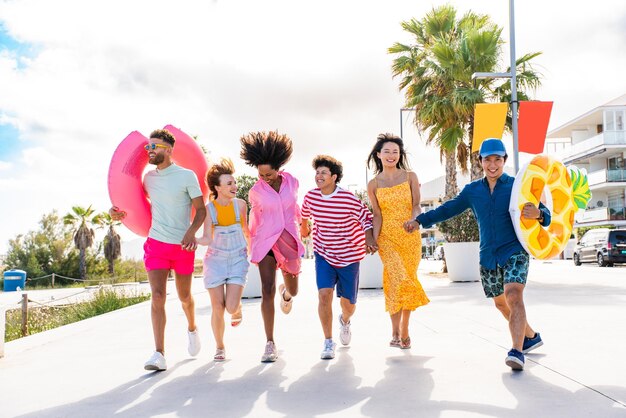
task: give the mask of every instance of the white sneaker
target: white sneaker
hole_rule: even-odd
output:
[[[144,365],[144,370],[162,371],[166,370],[167,366],[166,361],[163,355],[159,351],[155,351],[150,358]]]
[[[321,354],[321,359],[334,359],[335,357],[335,353],[336,343],[333,342],[332,339],[326,339],[324,343],[324,348]]]
[[[196,330],[192,332],[188,330],[188,353],[193,357],[194,357],[200,352],[201,348],[201,340],[198,331],[197,327]]]
[[[349,345],[351,340],[351,332],[350,327],[351,323],[350,322],[346,323],[344,323],[342,318],[342,314],[340,313],[339,317],[340,329],[340,340],[343,345]]]
[[[277,360],[278,356],[277,350],[275,345],[273,341],[268,341],[265,347],[265,351],[262,357],[261,362],[274,362]]]

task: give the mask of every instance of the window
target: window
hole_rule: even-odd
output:
[[[620,209],[624,207],[624,201],[625,197],[624,192],[619,192],[621,193],[613,194],[609,194],[608,197],[608,207],[611,208],[616,209]]]
[[[604,115],[605,121],[604,126],[605,124],[606,129],[604,130],[608,131],[611,131],[615,129],[614,118],[614,111],[605,111]]]
[[[624,131],[625,129],[624,122],[625,124],[624,117],[624,110],[606,110],[604,113],[604,123],[605,131]]]
[[[622,156],[614,156],[616,157],[612,157],[607,160],[608,164],[608,169],[611,170],[618,170],[624,168],[624,160]]]
[[[611,234],[611,242],[614,244],[626,244],[626,232],[622,231],[613,231]]]

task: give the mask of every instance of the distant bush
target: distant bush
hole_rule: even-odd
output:
[[[150,295],[136,294],[130,296],[124,292],[120,293],[111,288],[100,288],[95,293],[93,299],[89,301],[66,306],[29,306],[28,315],[28,334],[31,335],[109,312],[143,302],[150,299]],[[11,341],[22,337],[21,326],[22,313],[20,308],[7,310],[6,317],[5,342]]]

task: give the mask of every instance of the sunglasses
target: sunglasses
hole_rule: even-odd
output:
[[[153,151],[157,148],[170,148],[168,147],[170,146],[161,144],[153,143],[148,143],[150,144],[146,144],[144,147],[145,150],[148,151],[152,150]]]

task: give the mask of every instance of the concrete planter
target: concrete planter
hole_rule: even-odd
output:
[[[359,288],[365,289],[376,288],[374,289],[382,288],[383,270],[383,265],[379,255],[375,254],[373,255],[366,255],[364,259],[360,262],[359,281]]]
[[[460,242],[458,243],[443,243],[444,251],[448,272],[449,279],[454,282],[463,282],[480,281],[479,252],[479,242]]]

